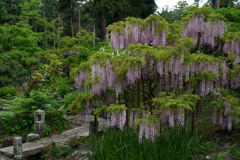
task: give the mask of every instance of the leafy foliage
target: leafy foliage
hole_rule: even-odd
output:
[[[41,50],[41,48],[37,45],[38,39],[37,35],[30,29],[25,27],[23,27],[16,25],[10,25],[6,24],[0,26],[0,32],[1,36],[0,38],[0,42],[2,49],[3,52],[12,51],[10,50],[16,49],[20,51],[24,51],[30,53],[28,54],[33,54],[33,53]]]
[[[64,96],[65,95],[69,92],[70,88],[70,86],[69,86],[67,78],[65,78],[59,77],[58,80],[57,87],[57,91],[63,98]]]
[[[16,96],[17,90],[18,89],[14,88],[2,87],[4,88],[0,88],[0,95],[1,97],[10,96]]]
[[[80,111],[84,111],[88,106],[87,105],[88,102],[89,104],[92,99],[92,97],[91,97],[89,92],[81,92],[83,93],[79,93],[74,101],[71,101],[73,102],[69,105],[67,106],[69,106],[69,110],[73,113],[76,113]]]
[[[161,109],[165,107],[170,110],[174,111],[175,108],[181,108],[183,107],[189,110],[194,110],[195,108],[195,106],[200,99],[201,98],[197,95],[186,93],[182,94],[178,96],[177,96],[172,93],[161,92],[157,95],[159,95],[159,97],[153,99],[153,104],[159,104]]]

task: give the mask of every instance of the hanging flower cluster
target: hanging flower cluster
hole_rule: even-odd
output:
[[[100,95],[101,93],[101,91],[105,91],[107,88],[107,81],[106,68],[98,63],[97,64],[93,64],[92,67],[92,82],[93,80],[92,90],[95,94]]]
[[[234,89],[240,88],[240,73],[239,75],[240,71],[240,56],[236,56],[236,54],[232,52],[228,52],[227,54],[228,64],[230,67],[229,71],[228,72],[228,77],[229,81],[228,82],[230,83],[229,86]]]
[[[212,112],[212,120],[214,125],[216,125],[217,121],[217,117],[219,117],[218,122],[220,126],[221,124],[222,129],[227,129],[229,133],[232,129],[232,114],[230,114],[231,108],[230,103],[227,101],[225,101],[223,106],[224,110],[225,111],[221,110],[219,112],[219,110],[215,108],[217,107],[213,107]],[[212,105],[216,105],[216,103],[212,103]]]
[[[240,88],[240,76],[236,76],[238,77],[233,77],[230,82],[231,84],[231,88],[235,89]]]
[[[62,54],[65,56],[71,56],[72,54],[72,56],[77,54],[81,51],[86,51],[87,49],[87,48],[77,45],[73,45],[75,46],[69,47],[71,46],[65,47],[59,51],[62,51]]]
[[[184,126],[185,112],[186,109],[190,110],[194,110],[193,109],[198,100],[200,100],[200,97],[196,95],[192,94],[182,94],[178,96],[176,96],[173,94],[164,92],[160,92],[159,95],[159,97],[153,99],[153,103],[158,109],[160,106],[160,111],[161,109],[162,113],[159,120],[162,122],[164,122],[168,121],[168,123],[170,127],[174,127],[175,119],[177,123],[177,125]]]
[[[91,118],[92,109],[93,108],[89,107],[88,108],[82,111],[78,111],[77,114],[76,119],[77,117],[77,123],[78,125],[82,124],[83,121],[85,124],[90,122]]]
[[[227,130],[229,133],[232,129],[232,122],[234,119],[236,124],[239,123],[239,112],[240,108],[239,103],[239,99],[229,95],[225,97],[223,96],[229,94],[223,89],[222,88],[220,93],[220,89],[216,88],[214,92],[213,93],[213,99],[215,99],[211,102],[212,110],[212,121],[215,126],[217,123],[217,117],[219,117],[218,119],[218,123],[222,128],[223,129],[227,129]]]
[[[183,83],[188,84],[194,82],[192,81],[195,76],[200,76],[201,80],[199,83],[199,87],[196,90],[196,94],[201,95],[199,96],[204,97],[210,93],[213,89],[214,85],[214,81],[218,81],[219,85],[223,78],[226,82],[226,76],[224,77],[225,74],[219,75],[219,71],[220,73],[222,72],[226,73],[227,69],[225,65],[225,70],[221,71],[219,65],[219,63],[217,59],[215,59],[215,63],[211,63],[214,59],[211,58],[207,61],[206,58],[209,58],[202,54],[193,54],[192,61],[187,64],[186,62],[180,59],[184,59],[184,55],[183,58],[173,58],[171,59],[163,65],[162,66],[163,62],[158,62],[157,67],[158,67],[157,71],[161,78],[159,84],[160,82],[160,91],[169,91],[174,88],[178,87],[181,92],[184,88]],[[188,92],[192,94],[192,89],[194,86],[189,85],[189,89]],[[225,83],[223,83],[222,86],[226,86],[227,83]]]
[[[89,70],[88,72],[90,64],[87,62],[83,62],[85,63],[81,63],[79,71],[79,74],[78,72],[75,78],[75,86],[78,90],[78,91],[82,92],[84,87],[83,86],[84,84],[88,82],[89,78]]]
[[[212,90],[213,92],[213,83],[216,79],[216,76],[212,70],[201,70],[198,72],[198,76],[202,79],[201,80],[199,87],[196,90],[196,94],[200,95],[202,97],[206,97]]]
[[[88,66],[82,69],[76,79],[76,85],[79,90],[82,88],[84,83],[91,77],[91,84],[88,89],[92,91],[93,95],[99,95],[103,92],[106,92],[107,88],[113,88],[117,94],[128,87],[133,85],[142,78],[147,78],[151,75],[159,75],[159,91],[170,91],[177,88],[181,91],[188,87],[188,93],[192,93],[194,87],[197,87],[196,92],[199,96],[204,97],[210,93],[213,90],[214,82],[221,87],[225,87],[229,81],[227,77],[228,68],[226,64],[223,60],[199,53],[194,54],[186,53],[181,53],[176,56],[169,51],[168,48],[159,51],[149,46],[140,44],[132,44],[127,48],[128,53],[120,55],[110,56],[109,55],[102,59],[93,59],[92,67],[83,63],[83,66]],[[201,77],[195,82],[198,86],[198,87],[191,84],[196,76]],[[99,57],[107,53],[102,52],[100,53],[96,53],[95,57]],[[178,49],[179,45],[175,45],[174,50]]]
[[[166,41],[166,27],[167,23],[164,19],[159,16],[154,15],[150,15],[149,17],[145,19],[128,18],[127,17],[125,22],[118,22],[111,25],[107,28],[111,31],[111,47],[119,50],[121,48],[127,48],[129,44],[137,43],[148,44],[152,43],[152,45],[165,45]]]
[[[73,55],[74,54],[78,54],[80,52],[78,50],[72,49],[74,50],[67,51],[63,51],[63,55],[66,56]]]
[[[128,84],[133,84],[137,81],[136,80],[141,78],[141,67],[137,66],[136,66],[133,68],[129,67],[127,72],[127,76],[126,74],[127,78]]]
[[[240,56],[240,34],[238,33],[228,33],[228,34],[225,38],[224,37],[225,41],[223,48],[223,52],[225,53],[229,52],[233,52],[237,55],[235,56]]]
[[[160,134],[158,133],[160,132],[157,127],[159,123],[160,122],[156,119],[157,118],[151,115],[147,115],[145,116],[141,119],[137,119],[135,125],[135,126],[139,126],[139,143],[143,142],[142,141],[143,136],[145,136],[146,139],[151,139],[153,141],[155,136]]]
[[[134,127],[135,124],[138,118],[139,120],[140,116],[140,113],[143,111],[140,109],[131,109],[130,112],[129,121],[129,125],[130,127]]]
[[[69,105],[69,109],[71,112],[72,113],[76,113],[77,123],[78,125],[82,123],[82,122],[86,123],[90,122],[90,118],[93,108],[92,110],[91,101],[92,100],[89,92],[82,92],[80,93],[79,93],[75,100]]]
[[[175,119],[177,120],[177,124],[181,126],[185,125],[184,124],[185,116],[185,108],[181,107],[183,108],[177,109],[176,110],[176,115],[175,113],[176,117]]]
[[[116,105],[112,104],[110,105],[106,108],[107,114],[108,112],[107,119],[108,125],[113,126],[111,127],[118,126],[119,129],[123,130],[124,127],[126,123],[126,111],[127,109],[125,105]]]
[[[186,36],[190,37],[196,40],[197,42],[200,37],[200,45],[207,45],[213,48],[217,46],[216,39],[218,37],[222,38],[224,36],[224,32],[226,27],[223,16],[222,16],[218,14],[212,14],[209,8],[207,7],[206,7],[201,9],[194,11],[186,16],[183,20],[184,24],[183,29],[183,35]]]
[[[80,91],[82,91],[83,85],[84,82],[85,84],[88,80],[89,76],[88,70],[81,70],[81,71],[78,76],[76,76],[75,80],[75,84],[76,88]]]

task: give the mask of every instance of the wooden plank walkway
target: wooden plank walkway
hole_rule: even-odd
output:
[[[88,136],[89,134],[89,123],[85,125],[80,127],[77,127],[59,134],[52,135],[51,137],[42,138],[42,139],[32,142],[23,143],[23,157],[27,157],[39,153],[46,147],[54,143],[59,144],[63,144],[73,137]],[[0,160],[4,160],[4,156],[6,156],[11,158],[14,157],[13,150],[13,146],[10,147],[2,148],[0,148],[0,159]],[[99,127],[99,131],[103,129],[103,128],[107,126],[106,124],[106,120],[99,118],[98,117]],[[1,155],[2,155],[3,155],[2,158]]]

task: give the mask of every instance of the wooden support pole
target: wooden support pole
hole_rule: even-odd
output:
[[[137,83],[137,108],[140,108],[140,80],[138,80]]]
[[[194,122],[195,124],[195,118],[194,120],[195,114],[195,110],[193,110],[192,113],[192,119],[191,130],[192,136],[193,136],[195,128],[194,124],[195,126]]]

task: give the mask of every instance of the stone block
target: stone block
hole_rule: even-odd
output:
[[[23,159],[23,155],[16,155],[15,157],[14,155],[14,160],[22,160]]]
[[[2,155],[0,155],[0,160],[11,160],[13,159]]]
[[[34,113],[34,122],[36,129],[35,127],[36,131],[40,134],[43,134],[43,132],[45,129],[45,111],[41,110],[36,110]]]
[[[8,117],[6,115],[2,114],[0,114],[0,117]]]
[[[22,137],[14,137],[13,140],[13,150],[14,156],[21,156],[23,152],[22,145]]]
[[[2,111],[8,111],[8,109],[4,107],[3,106]]]
[[[39,134],[35,134],[31,133],[32,134],[28,134],[27,137],[27,142],[32,142],[36,140],[40,139],[40,135]]]

